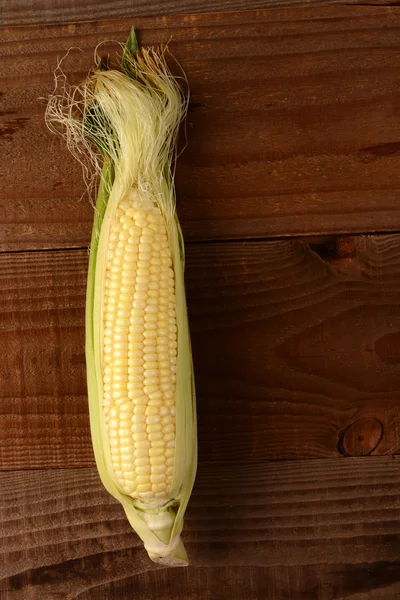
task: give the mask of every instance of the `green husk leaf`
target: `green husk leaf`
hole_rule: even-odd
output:
[[[126,43],[124,48],[122,60],[121,65],[122,70],[129,76],[131,76],[130,66],[134,60],[135,57],[139,51],[139,46],[136,34],[134,27],[132,27],[129,37]]]

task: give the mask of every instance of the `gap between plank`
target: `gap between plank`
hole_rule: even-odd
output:
[[[336,237],[373,236],[396,235],[400,235],[400,230],[390,230],[384,231],[380,230],[378,231],[370,231],[330,233],[318,233],[284,234],[277,236],[267,236],[236,238],[221,238],[211,239],[191,240],[185,241],[185,246],[190,246],[214,244],[248,243],[284,241],[290,238],[300,240],[306,239],[311,243],[312,238],[318,239],[322,236]],[[90,245],[85,246],[81,246],[41,248],[33,248],[10,250],[0,250],[0,255],[5,254],[16,254],[71,251],[79,251],[86,250],[89,254],[90,250]]]
[[[253,466],[271,465],[279,463],[287,463],[306,464],[311,462],[338,461],[367,460],[368,458],[375,461],[384,460],[400,460],[400,454],[388,454],[363,456],[344,456],[339,454],[336,456],[301,458],[297,459],[289,458],[279,459],[281,458],[258,461],[241,461],[235,460],[234,462],[226,460],[210,461],[199,461],[198,467],[221,466],[229,466],[233,464],[239,466],[249,466],[249,468]],[[47,467],[35,467],[24,469],[0,469],[0,473],[6,474],[30,472],[35,471],[64,471],[88,469],[96,469],[96,463],[90,465],[55,467],[51,466]]]

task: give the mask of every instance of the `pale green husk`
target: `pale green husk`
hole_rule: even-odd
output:
[[[152,560],[171,566],[188,564],[188,558],[180,537],[184,514],[193,486],[197,463],[197,448],[194,380],[184,284],[184,250],[182,234],[176,214],[172,172],[171,168],[179,124],[185,114],[187,105],[180,89],[168,70],[162,52],[153,50],[138,51],[133,29],[125,49],[122,65],[123,72],[96,70],[79,89],[81,100],[77,100],[77,92],[69,93],[68,98],[53,95],[49,102],[46,120],[51,123],[62,122],[67,128],[67,139],[72,151],[76,154],[89,148],[88,139],[95,143],[104,159],[96,205],[90,252],[87,289],[86,318],[86,360],[91,432],[97,467],[104,486],[123,506],[130,523],[141,538]],[[133,187],[146,192],[159,207],[165,219],[172,253],[175,278],[178,351],[176,389],[176,454],[171,496],[164,506],[156,508],[139,503],[123,492],[113,474],[102,406],[102,380],[101,357],[103,320],[102,315],[103,290],[109,226],[117,204]],[[98,156],[92,155],[93,164],[98,165]]]

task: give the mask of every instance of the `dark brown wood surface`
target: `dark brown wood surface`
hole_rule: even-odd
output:
[[[399,453],[400,447],[400,413],[397,399],[400,371],[400,240],[394,235],[354,237],[355,256],[339,267],[324,259],[302,240],[259,242],[194,244],[188,246],[186,277],[199,409],[200,460],[204,462],[254,461],[348,455]],[[0,281],[4,291],[0,309],[0,345],[9,349],[0,364],[1,393],[0,426],[4,431],[0,452],[0,467],[6,469],[87,466],[93,464],[87,413],[84,348],[84,304],[87,251],[0,253]]]
[[[140,600],[393,600],[400,598],[400,466],[400,309],[400,67],[400,11],[394,7],[316,3],[284,0],[292,8],[163,17],[161,13],[209,11],[211,2],[111,2],[43,0],[0,2],[0,78],[0,364],[0,600],[110,600],[125,598]],[[118,504],[102,488],[92,459],[86,392],[84,346],[84,306],[89,240],[93,211],[85,192],[79,166],[68,156],[63,140],[47,131],[42,117],[57,61],[73,46],[61,67],[74,83],[90,70],[95,45],[104,39],[103,56],[125,40],[133,22],[143,45],[166,42],[187,73],[191,91],[185,151],[180,155],[177,170],[178,205],[187,244],[186,280],[198,395],[199,471],[183,534],[193,564],[186,570],[162,569],[151,563]],[[278,0],[220,0],[212,4],[215,11],[278,6]]]
[[[213,12],[271,8],[294,7],[301,7],[315,5],[341,4],[340,0],[285,0],[137,0],[133,3],[129,0],[112,0],[108,2],[95,0],[70,0],[66,2],[62,0],[16,0],[10,2],[6,0],[0,0],[0,25],[17,25],[91,21],[102,19],[119,18],[131,19],[144,16],[149,16],[191,14]],[[380,0],[382,6],[391,5],[391,0]],[[359,0],[354,4],[363,4]]]
[[[180,157],[177,172],[179,207],[186,241],[196,240],[395,230],[400,228],[399,192],[400,188],[400,54],[398,50],[400,11],[388,8],[339,6],[335,7],[278,10],[134,19],[142,44],[166,42],[187,73],[192,95],[187,124],[187,147]],[[81,80],[93,63],[94,47],[103,40],[125,40],[132,23],[126,19],[87,23],[2,28],[0,48],[0,141],[2,194],[0,200],[0,246],[1,250],[85,246],[89,241],[92,211],[87,198],[77,202],[84,192],[80,168],[69,156],[63,140],[47,131],[43,119],[45,100],[53,88],[53,73],[58,61],[71,49],[62,67],[72,82]],[[102,46],[104,54],[117,48],[115,43]]]
[[[394,600],[400,596],[398,566],[400,547],[400,460],[383,457],[365,458],[331,459],[252,464],[202,465],[199,470],[195,488],[185,523],[184,540],[191,559],[191,566],[185,570],[164,569],[156,566],[145,556],[137,537],[131,530],[121,507],[103,489],[94,469],[85,469],[4,473],[0,477],[0,527],[6,544],[0,556],[0,593],[2,600],[53,600],[130,598],[145,600],[161,597],[165,600],[279,600],[378,600]]]

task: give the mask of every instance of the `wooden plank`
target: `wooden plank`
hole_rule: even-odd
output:
[[[9,468],[12,464],[23,469],[59,465],[71,465],[94,464],[90,442],[86,391],[84,345],[84,311],[87,259],[87,252],[1,254],[0,344],[4,350],[0,370],[0,403],[2,438],[0,446],[0,468]]]
[[[6,0],[0,0],[0,24],[5,26],[35,24],[48,24],[68,22],[89,21],[102,19],[119,18],[131,19],[139,17],[146,17],[164,15],[175,15],[193,13],[221,12],[290,7],[301,7],[313,5],[317,7],[332,4],[344,4],[339,0],[277,0],[204,0],[200,3],[196,0],[138,0],[133,4],[128,0],[122,0],[110,3],[87,0],[80,2],[76,0],[71,0],[67,3],[62,0],[13,0],[12,4]],[[382,0],[379,5],[391,5],[390,0]],[[354,2],[354,4],[361,4],[361,2]]]
[[[353,259],[336,259],[335,266],[323,259],[304,242],[295,240],[268,242],[220,243],[195,244],[188,247],[186,278],[197,384],[200,456],[202,462],[328,457],[339,455],[385,454],[399,452],[400,322],[400,236],[389,235],[353,238],[356,254]],[[84,303],[87,251],[48,252],[0,254],[1,299],[0,304],[0,346],[7,349],[0,364],[0,427],[2,431],[0,469],[88,466],[93,464],[87,411],[84,354]]]
[[[163,569],[151,563],[127,522],[122,509],[102,487],[94,469],[39,471],[0,474],[0,523],[3,544],[0,560],[0,591],[2,600],[65,599],[133,598],[143,600],[161,595],[164,600],[225,599],[229,597],[239,600],[316,598],[320,600],[373,600],[398,598],[400,594],[398,574],[398,540],[400,528],[400,467],[398,458],[371,457],[362,458],[251,464],[204,465],[200,468],[185,522],[184,537],[192,566],[186,570]]]
[[[134,19],[143,45],[169,41],[170,49],[186,71],[192,92],[187,127],[188,146],[179,159],[177,178],[179,209],[187,241],[361,231],[398,230],[400,219],[399,199],[400,179],[400,122],[398,118],[400,57],[398,50],[400,12],[381,7],[337,7],[269,10]],[[101,40],[126,40],[131,23],[126,19],[61,25],[11,27],[1,29],[0,87],[1,91],[0,142],[2,191],[0,197],[0,250],[84,246],[89,242],[92,214],[90,203],[80,199],[84,190],[79,166],[70,159],[63,141],[46,130],[43,119],[45,101],[38,101],[53,89],[53,72],[58,60],[73,46],[62,68],[72,81],[80,81],[92,65],[93,50]],[[102,46],[104,53],[117,48],[110,43]]]

